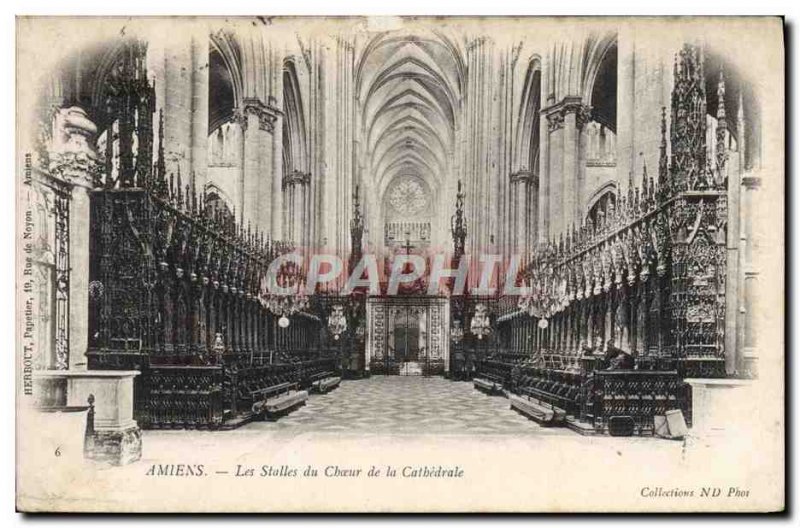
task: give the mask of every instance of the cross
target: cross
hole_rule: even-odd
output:
[[[406,250],[406,254],[410,254],[410,250],[414,248],[416,246],[411,245],[410,240],[410,232],[406,230],[406,243],[402,246],[401,247]]]

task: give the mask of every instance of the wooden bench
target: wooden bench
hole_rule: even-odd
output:
[[[566,409],[570,407],[574,402],[568,398],[555,393],[541,390],[534,387],[524,387],[519,391],[522,393],[545,404]]]
[[[308,392],[304,390],[294,390],[269,399],[264,402],[262,408],[265,414],[268,419],[276,419],[280,416],[286,414],[299,407],[304,405],[309,396]]]
[[[256,414],[265,413],[268,417],[272,417],[289,412],[295,408],[305,403],[308,398],[308,392],[303,390],[297,390],[297,383],[289,382],[284,382],[272,386],[257,390],[251,392],[253,402],[252,407],[252,412]]]
[[[249,391],[252,400],[254,405],[258,402],[266,399],[269,397],[277,395],[283,392],[287,392],[297,387],[297,384],[293,382],[283,382],[263,388]]]
[[[563,425],[566,421],[566,411],[558,407],[547,404],[533,398],[529,399],[518,395],[510,394],[509,397],[511,408],[532,419],[543,426],[550,426]]]
[[[502,385],[492,380],[480,378],[474,378],[473,383],[475,388],[484,392],[491,395],[498,394],[502,392]]]
[[[335,376],[334,372],[330,371],[319,371],[309,376],[308,378],[312,385],[326,378]]]
[[[341,377],[331,375],[334,373],[329,373],[330,375],[326,377],[318,379],[312,383],[312,390],[313,390],[321,394],[323,394],[339,386],[341,381]]]
[[[311,375],[310,378],[313,381],[317,381],[324,378],[331,376],[333,376],[334,373],[330,371],[320,371]]]

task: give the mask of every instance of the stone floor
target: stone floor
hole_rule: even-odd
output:
[[[74,471],[66,472],[53,462],[49,452],[40,457],[43,469],[35,473],[48,487],[54,466],[79,496],[70,498],[63,507],[72,512],[80,504],[114,506],[124,511],[142,509],[137,497],[148,495],[147,507],[154,511],[186,509],[193,511],[400,511],[412,505],[414,511],[439,511],[447,504],[448,511],[524,510],[585,509],[587,496],[600,508],[612,503],[627,511],[673,509],[679,504],[642,497],[643,488],[674,488],[707,481],[709,475],[725,475],[726,481],[707,485],[742,486],[772,494],[778,480],[762,468],[762,435],[757,442],[742,437],[732,441],[688,437],[683,443],[648,437],[583,436],[565,428],[544,428],[511,410],[507,399],[478,392],[470,382],[454,382],[441,378],[375,376],[370,379],[347,381],[327,395],[312,395],[305,406],[275,422],[255,421],[231,431],[144,430],[141,461],[120,468],[74,460]],[[407,479],[404,472],[425,467],[463,470],[463,479]],[[152,477],[153,472],[202,467],[204,478]],[[714,510],[721,502],[688,502],[681,505],[692,511]],[[611,474],[630,475],[627,479],[608,480]],[[372,470],[383,471],[382,476],[369,476]]]
[[[547,435],[560,434],[574,434],[564,429],[542,428],[532,421],[510,409],[508,400],[501,396],[489,396],[473,388],[472,383],[450,381],[440,377],[402,376],[374,376],[364,380],[346,380],[336,389],[325,395],[312,394],[305,406],[274,422],[255,422],[244,426],[248,431],[257,430],[298,433],[357,433],[428,434],[523,434],[530,433]]]

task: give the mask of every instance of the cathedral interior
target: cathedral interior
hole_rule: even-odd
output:
[[[700,38],[673,41],[600,22],[549,35],[530,32],[521,24],[493,32],[477,24],[409,19],[392,28],[369,28],[359,21],[339,20],[323,32],[289,19],[232,20],[156,36],[131,30],[71,53],[44,79],[34,119],[40,124],[33,163],[40,231],[35,250],[39,341],[47,344],[37,359],[53,401],[65,397],[58,383],[115,383],[129,398],[124,419],[105,421],[102,398],[92,402],[99,456],[136,458],[142,429],[231,429],[237,427],[319,427],[329,431],[431,428],[436,431],[655,436],[679,413],[688,428],[693,426],[693,398],[714,380],[745,380],[757,376],[758,356],[750,306],[759,275],[752,256],[758,244],[749,212],[761,183],[760,95],[735,59]],[[453,275],[434,285],[423,276],[392,289],[386,282],[396,256],[417,257],[429,264],[440,254],[451,271],[484,254],[520,264],[511,274],[488,281],[469,264],[460,289]],[[348,273],[362,278],[364,256],[373,256],[379,285],[347,287]],[[319,253],[344,272],[326,274],[312,265]],[[271,280],[290,293],[276,293],[264,285]],[[506,282],[524,289],[508,294]]]

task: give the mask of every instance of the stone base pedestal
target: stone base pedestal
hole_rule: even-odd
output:
[[[696,437],[719,436],[734,435],[746,429],[751,421],[753,416],[757,416],[757,408],[753,401],[751,387],[753,381],[736,379],[718,379],[688,378],[684,380],[692,387],[692,428],[690,434]]]
[[[139,371],[79,370],[58,370],[56,371],[38,371],[35,376],[39,391],[46,396],[44,400],[51,406],[81,407],[92,403],[94,408],[93,425],[85,441],[84,456],[89,459],[120,465],[140,460],[141,454],[141,435],[139,427],[133,417],[133,381]]]
[[[140,427],[134,426],[121,431],[95,431],[94,435],[87,440],[87,447],[85,451],[85,457],[92,460],[110,463],[114,465],[123,465],[137,461],[141,458],[142,443]]]
[[[744,348],[739,375],[740,374],[743,378],[754,379],[758,378],[758,355],[756,350],[752,348]]]

